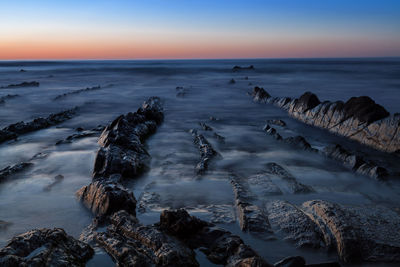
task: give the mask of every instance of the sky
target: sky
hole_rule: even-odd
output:
[[[41,59],[180,59],[203,58],[296,58],[319,57],[383,57],[400,56],[400,0],[205,0],[95,0],[0,0],[0,60]]]

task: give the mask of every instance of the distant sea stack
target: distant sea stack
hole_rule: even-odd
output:
[[[271,97],[263,88],[255,87],[252,94],[254,101],[273,104],[287,111],[289,115],[307,124],[326,129],[331,132],[351,139],[385,152],[396,153],[400,153],[400,114],[396,113],[392,115],[368,96],[352,97],[346,102],[339,101],[333,102],[327,101],[321,102],[316,95],[310,92],[306,92],[298,98],[280,97]]]

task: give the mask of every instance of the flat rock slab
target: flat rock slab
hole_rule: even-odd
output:
[[[12,238],[10,242],[5,247],[0,250],[0,265],[4,266],[85,266],[86,262],[91,258],[94,253],[93,249],[88,245],[66,234],[64,230],[59,228],[52,229],[39,229],[30,231]]]

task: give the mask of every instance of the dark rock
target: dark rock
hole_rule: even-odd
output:
[[[211,116],[209,118],[210,121],[219,121],[219,119],[215,117]]]
[[[350,168],[357,173],[369,176],[375,179],[380,180],[384,180],[389,176],[388,171],[384,168],[379,166],[372,161],[366,162],[362,157],[350,152],[346,150],[342,147],[337,144],[336,145],[328,146],[323,149],[323,153],[327,156],[331,158],[335,159],[343,163],[346,167]]]
[[[348,117],[353,117],[358,119],[359,121],[369,123],[382,119],[390,115],[382,106],[375,103],[372,99],[367,96],[362,96],[360,97],[352,97],[345,103],[343,107],[345,112]]]
[[[179,87],[176,87],[176,97],[185,97],[188,92],[188,89],[181,86],[177,86]]]
[[[26,123],[22,122],[15,123],[8,126],[0,130],[0,143],[6,141],[16,139],[19,135],[24,134],[46,128],[50,127],[63,122],[72,118],[76,114],[77,108],[68,110],[58,113],[49,115],[47,118],[37,118],[32,121]]]
[[[276,140],[281,141],[283,139],[281,135],[276,131],[276,129],[271,127],[270,125],[266,124],[263,129],[263,131],[264,131],[268,134],[275,138]]]
[[[4,104],[5,102],[5,100],[15,98],[20,96],[18,94],[14,94],[14,95],[9,94],[1,97],[0,98],[0,104]]]
[[[299,256],[291,256],[293,257],[289,257],[285,258],[274,264],[275,267],[301,267],[305,266],[306,261],[305,260],[303,257]]]
[[[80,241],[76,240],[72,237],[66,234],[64,230],[59,228],[52,229],[43,229],[33,230],[17,236],[11,239],[11,240],[5,247],[0,250],[0,266],[6,266],[85,266],[86,262],[91,258],[94,253],[93,249],[88,245]]]
[[[308,264],[304,266],[308,267],[341,267],[341,265],[337,262],[327,262],[325,263]]]
[[[96,156],[93,175],[96,177],[108,177],[113,174],[120,174],[125,177],[135,177],[148,167],[150,157],[143,143],[142,142],[151,134],[155,132],[157,126],[163,119],[163,111],[160,98],[152,97],[147,100],[137,112],[119,116],[109,125],[105,128],[99,139],[99,143],[101,147]]]
[[[208,141],[203,135],[199,134],[198,134],[196,130],[191,130],[192,135],[194,138],[194,142],[197,146],[200,153],[200,160],[198,164],[196,165],[195,169],[197,174],[200,175],[204,174],[207,171],[209,163],[218,153],[216,152]]]
[[[99,135],[99,131],[87,130],[86,131],[81,128],[80,128],[79,133],[74,134],[69,136],[64,140],[59,140],[61,141],[56,142],[56,145],[71,143],[76,140],[88,137],[92,137],[98,135]]]
[[[204,131],[213,131],[213,128],[208,125],[204,123],[200,122],[199,124]]]
[[[14,88],[29,87],[39,87],[39,82],[33,81],[31,82],[24,82],[17,84],[12,84],[5,86],[0,87],[0,89],[10,89]]]
[[[253,65],[247,66],[249,67],[245,67],[237,66],[237,65],[232,68],[233,71],[248,70],[253,70],[255,69]]]
[[[33,166],[33,164],[28,162],[23,162],[12,166],[8,166],[0,171],[0,182],[1,182],[5,181],[8,177],[26,170],[28,168],[32,166]]]
[[[101,217],[105,216],[110,215],[115,212],[121,210],[125,210],[129,213],[135,215],[136,213],[136,200],[133,193],[129,192],[124,188],[116,183],[98,182],[92,182],[90,185],[82,187],[76,194],[79,200],[89,209],[96,215]]]
[[[236,82],[233,78],[228,82],[231,84],[235,84]]]
[[[106,233],[97,233],[96,238],[100,245],[116,260],[118,264],[124,265],[143,266],[155,265],[160,266],[198,266],[194,252],[177,239],[164,233],[154,226],[145,226],[138,223],[137,219],[124,211],[120,211],[111,216],[111,224]]]
[[[292,193],[296,194],[309,193],[314,192],[313,188],[310,186],[305,185],[297,181],[298,180],[294,177],[287,171],[281,166],[275,163],[269,163],[265,165],[266,169],[266,173],[268,173],[276,176],[280,178],[287,183],[288,187],[287,189]]]
[[[26,70],[22,69],[20,69],[20,72],[26,72]]]
[[[61,182],[64,178],[64,176],[62,175],[58,175],[54,177],[55,181],[43,188],[45,189],[42,190],[46,191],[50,191],[52,188],[53,187]]]
[[[299,98],[294,108],[295,111],[304,112],[305,112],[313,108],[321,103],[317,96],[314,94],[310,92],[306,92]]]
[[[54,100],[58,100],[69,96],[71,95],[80,94],[80,93],[92,91],[99,90],[101,89],[101,86],[96,86],[92,87],[83,89],[74,90],[70,92],[59,95],[54,98]]]
[[[290,137],[283,139],[283,143],[284,142],[291,145],[299,148],[305,150],[313,150],[310,144],[306,141],[304,137],[300,136],[296,136],[294,137]]]
[[[272,120],[267,120],[267,123],[283,127],[287,125],[286,124],[283,120],[274,119]]]
[[[213,134],[213,135],[217,140],[219,142],[222,144],[226,143],[225,142],[225,137],[222,136],[216,133]]]
[[[262,88],[255,86],[257,87],[254,87],[252,94],[253,99],[255,102],[259,102],[266,103],[267,99],[271,97],[269,93],[267,92]]]
[[[253,250],[248,246],[244,244],[243,240],[227,231],[216,227],[213,225],[191,216],[184,210],[174,210],[163,212],[160,217],[160,228],[169,233],[174,234],[193,249],[201,247],[202,250],[210,261],[216,264],[222,264],[228,266],[271,266],[266,262]],[[185,233],[191,233],[186,236]]]

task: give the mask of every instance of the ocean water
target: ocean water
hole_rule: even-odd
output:
[[[315,148],[338,142],[356,150],[371,152],[355,143],[308,126],[289,118],[286,113],[270,105],[253,103],[249,93],[255,85],[265,88],[271,95],[297,97],[306,91],[313,91],[322,100],[346,100],[353,96],[368,95],[392,113],[400,112],[400,58],[369,59],[190,60],[138,61],[74,61],[0,62],[0,87],[27,81],[39,81],[40,87],[0,89],[0,97],[9,94],[20,95],[0,105],[0,128],[19,121],[26,121],[78,106],[78,116],[59,125],[22,136],[16,141],[0,144],[0,168],[23,161],[28,161],[39,153],[45,156],[34,158],[34,167],[0,184],[0,220],[11,223],[8,227],[0,228],[0,246],[13,236],[34,228],[61,227],[76,238],[94,217],[76,201],[75,192],[81,187],[90,183],[95,154],[98,148],[96,136],[56,146],[56,142],[76,132],[77,127],[88,129],[107,124],[117,116],[137,109],[148,96],[161,96],[165,109],[165,120],[156,133],[146,141],[152,159],[150,170],[137,179],[125,182],[138,199],[145,190],[161,195],[160,208],[137,215],[144,224],[158,221],[160,209],[185,207],[200,218],[209,219],[207,212],[202,212],[205,206],[218,204],[233,209],[233,193],[228,178],[232,172],[245,177],[263,170],[265,163],[275,162],[286,168],[301,182],[314,188],[316,193],[304,195],[284,194],[281,198],[297,204],[313,199],[323,199],[347,205],[384,205],[397,208],[400,200],[399,186],[396,182],[382,183],[354,174],[339,163],[316,154],[295,150],[277,142],[263,133],[262,128],[268,119],[283,119],[288,125],[284,128],[276,127],[283,136],[303,135]],[[237,222],[220,225],[241,236],[271,263],[289,255],[303,255],[309,263],[337,259],[337,254],[318,251],[301,250],[284,241],[263,241],[241,232]],[[212,164],[208,173],[199,179],[194,172],[199,155],[188,130],[199,129],[199,122],[205,122],[226,139],[224,144],[217,141],[210,132],[204,134],[221,156]],[[81,93],[54,100],[57,95],[99,85],[101,89]],[[372,152],[378,162],[395,165],[384,153]],[[59,173],[66,177],[49,191],[44,190]],[[245,66],[254,65],[254,70],[231,71],[234,65]],[[184,95],[178,95],[177,86],[183,87]],[[217,117],[218,121],[209,121],[210,116]],[[100,250],[97,259],[105,259]],[[88,265],[101,265],[101,260]],[[107,266],[110,262],[106,261],[102,265]]]

